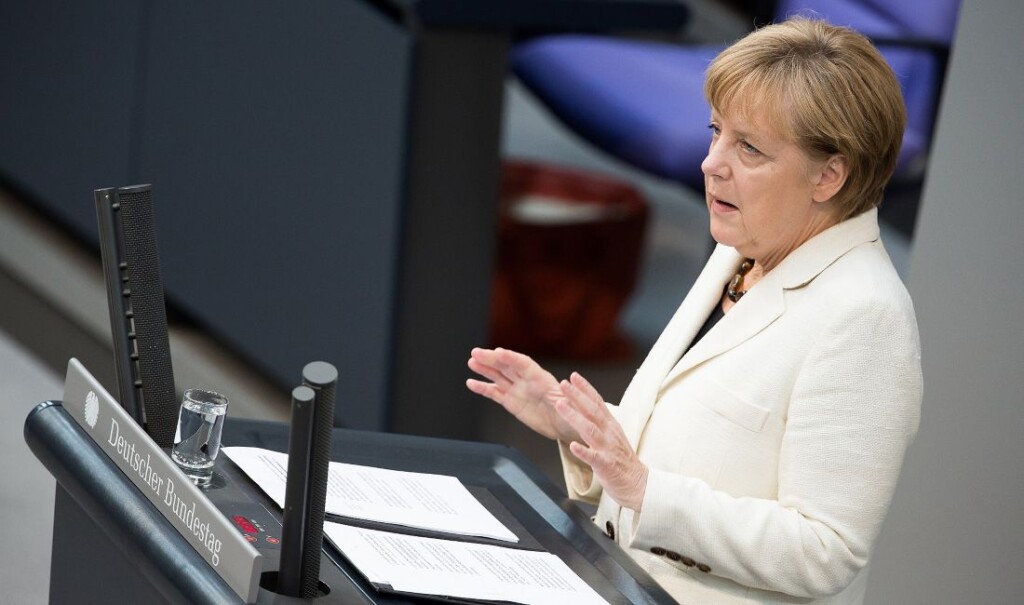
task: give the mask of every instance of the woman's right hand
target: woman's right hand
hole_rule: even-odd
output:
[[[521,353],[501,348],[493,349],[473,348],[468,364],[470,369],[491,382],[468,379],[465,385],[473,392],[497,402],[522,423],[543,436],[568,443],[579,440],[578,434],[554,409],[555,401],[564,397],[558,381],[531,358]]]

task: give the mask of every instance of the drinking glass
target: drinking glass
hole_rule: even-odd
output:
[[[214,466],[221,444],[221,436],[229,399],[218,393],[201,389],[189,389],[184,392],[183,402],[180,409],[176,435],[171,452],[172,459],[196,485],[203,487],[210,484]]]

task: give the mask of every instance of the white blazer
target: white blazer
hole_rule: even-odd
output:
[[[600,502],[595,521],[681,603],[703,605],[766,603],[863,604],[870,553],[894,492],[904,454],[919,424],[922,383],[919,340],[912,302],[879,239],[877,213],[874,209],[833,227],[806,242],[752,287],[703,339],[683,355],[742,261],[736,250],[719,245],[692,288],[631,382],[619,406],[609,406],[650,471],[641,513],[637,515],[602,494],[589,469],[560,444],[569,494],[576,498]]]

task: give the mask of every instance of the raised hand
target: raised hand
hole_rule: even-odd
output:
[[[497,402],[521,422],[536,432],[549,438],[568,442],[579,438],[574,429],[554,411],[554,401],[563,396],[558,381],[531,358],[518,352],[500,348],[494,349],[473,348],[468,364],[470,369],[491,382],[468,379],[465,384],[473,392]]]
[[[605,492],[621,505],[639,512],[642,506],[648,475],[648,468],[639,458],[631,446],[620,424],[611,414],[601,396],[591,384],[575,371],[568,381],[562,381],[560,385],[561,395],[555,402],[555,410],[580,436],[569,445],[572,453],[592,468],[595,477],[601,484]]]

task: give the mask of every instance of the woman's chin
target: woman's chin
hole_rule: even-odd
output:
[[[710,235],[715,242],[724,246],[735,247],[739,241],[734,230],[716,223],[715,219],[712,219],[710,227]]]

